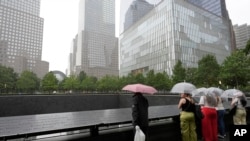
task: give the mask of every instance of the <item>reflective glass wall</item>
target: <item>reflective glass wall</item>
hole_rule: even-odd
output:
[[[127,30],[122,33],[120,37],[120,76],[126,75],[131,72],[135,73],[139,72],[146,73],[150,70],[154,70],[156,72],[161,72],[165,71],[171,75],[173,67],[176,63],[180,59],[185,67],[197,67],[197,64],[200,59],[207,54],[214,55],[220,64],[230,53],[230,32],[229,28],[230,26],[229,21],[224,18],[220,17],[194,5],[182,0],[165,0],[161,2],[152,10]]]

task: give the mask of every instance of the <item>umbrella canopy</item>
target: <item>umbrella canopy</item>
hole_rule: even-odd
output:
[[[210,94],[217,96],[221,96],[224,91],[225,90],[223,90],[219,88],[213,87],[211,87],[207,89],[207,93]]]
[[[137,92],[149,94],[153,94],[157,92],[157,91],[154,87],[142,84],[130,84],[125,86],[121,89],[124,90],[136,93]]]
[[[197,97],[202,96],[206,95],[207,92],[207,88],[203,87],[197,89],[193,91],[192,92],[192,97],[196,97],[199,96]]]
[[[175,84],[172,88],[170,92],[173,93],[185,93],[192,94],[193,91],[197,89],[196,88],[193,84],[185,82],[182,82]]]
[[[221,97],[230,98],[237,97],[238,96],[242,96],[243,94],[243,92],[237,89],[227,89],[229,90],[225,90],[222,94]]]

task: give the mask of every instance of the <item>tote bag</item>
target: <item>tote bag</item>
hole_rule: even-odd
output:
[[[134,127],[136,128],[136,133],[135,134],[134,141],[145,141],[145,135],[141,130],[139,126]]]

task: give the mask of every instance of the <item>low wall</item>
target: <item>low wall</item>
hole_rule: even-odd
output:
[[[10,95],[0,96],[0,117],[9,116],[29,115],[36,114],[56,113],[63,112],[71,112],[78,111],[95,110],[107,109],[126,108],[131,107],[132,98],[132,94],[105,94],[95,95],[97,94],[81,95],[73,94],[71,95]],[[180,96],[153,95],[146,95],[150,106],[164,105],[177,104]]]

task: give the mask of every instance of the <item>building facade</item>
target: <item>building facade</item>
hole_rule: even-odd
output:
[[[1,65],[13,68],[15,72],[19,73],[19,74],[25,70],[31,71],[35,73],[40,77],[41,77],[48,72],[48,62],[41,61],[42,52],[43,26],[44,20],[39,16],[40,12],[40,0],[28,0],[24,1],[18,0],[0,0],[0,63]],[[39,72],[36,71],[39,70]]]
[[[128,10],[127,10],[125,15],[124,30],[126,30],[127,29],[141,18],[151,10],[154,8],[154,5],[153,5],[149,3],[145,0],[136,0],[134,1],[133,1],[131,5],[130,5]]]
[[[235,32],[236,44],[236,48],[239,49],[244,49],[246,46],[248,40],[250,40],[250,25],[245,24],[241,25],[237,25],[237,24],[233,26],[234,32]]]
[[[203,8],[200,8],[195,5],[183,0],[165,0],[160,2],[157,6],[127,30],[120,35],[120,67],[119,76],[125,76],[130,73],[146,73],[151,70],[158,72],[166,72],[170,75],[172,75],[172,70],[177,61],[180,60],[185,67],[198,67],[198,61],[207,54],[214,55],[219,63],[223,62],[225,58],[229,55],[231,51],[230,20],[214,14]]]
[[[118,76],[118,38],[115,37],[115,0],[80,0],[79,7],[79,19],[77,40],[76,57],[76,65],[73,67],[77,75],[80,71],[84,71],[87,75],[92,76],[96,76],[94,77],[100,78],[106,75],[114,75]]]

